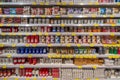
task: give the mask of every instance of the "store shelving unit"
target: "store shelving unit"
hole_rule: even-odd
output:
[[[28,47],[48,47],[102,47],[120,47],[120,44],[113,44],[115,45],[109,44],[93,44],[95,43],[87,44],[78,44],[72,43],[60,44],[62,43],[48,44],[40,43],[36,44],[20,43],[0,43],[0,47],[19,47],[23,46]],[[1,54],[0,57],[14,58],[15,57],[30,57],[28,58],[35,57],[40,57],[57,58],[116,58],[116,59],[120,58],[120,55],[113,55],[105,54],[107,55],[101,54],[102,55],[97,54],[89,55],[62,55],[58,55],[54,53],[42,54],[11,54],[3,53],[5,54]],[[100,66],[94,65],[86,66],[78,66],[71,64],[41,64],[31,65],[27,64],[23,65],[5,64],[0,64],[0,68],[36,68],[72,68],[80,68],[78,69],[85,68],[94,68],[92,69],[101,68],[120,69],[120,66]],[[8,35],[11,36],[18,35],[16,36],[27,35],[73,35],[71,36],[80,35],[87,35],[91,36],[96,35],[102,36],[100,35],[120,36],[120,32],[80,32],[82,33],[76,32],[17,32],[7,33],[1,32],[0,35],[4,36]],[[116,3],[97,3],[99,2],[91,3],[74,3],[72,2],[68,4],[69,3],[59,3],[61,2],[55,3],[44,3],[42,2],[38,3],[34,2],[26,3],[17,3],[9,2],[11,3],[6,2],[2,2],[1,4],[0,2],[0,6],[20,6],[28,5],[37,6],[52,6],[56,5],[65,6],[104,6],[120,6],[120,2]],[[5,18],[10,17],[31,18],[119,18],[120,16],[119,14],[113,15],[100,15],[93,14],[89,15],[0,15],[1,19],[3,17]],[[20,23],[22,24],[0,24],[0,27],[6,26],[8,27],[12,26],[13,27],[19,27],[27,26],[31,27],[32,26],[50,26],[54,27],[55,26],[59,26],[63,27],[67,26],[71,27],[72,26],[80,26],[78,27],[87,26],[85,27],[91,26],[98,27],[109,26],[111,27],[120,26],[120,24],[61,24],[63,23],[59,24],[24,24]],[[18,77],[12,76],[14,77],[4,78],[0,78],[0,80],[61,80],[60,78],[56,78],[48,77],[47,78],[37,77],[28,78],[24,77]],[[114,79],[86,79],[89,80],[120,80],[120,79],[112,78]],[[76,78],[75,80],[77,80]]]

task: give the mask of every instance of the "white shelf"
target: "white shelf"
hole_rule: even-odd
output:
[[[113,45],[115,44],[107,44],[109,45],[103,44],[92,44],[94,43],[88,44],[83,44],[77,43],[79,44],[71,43],[63,43],[65,44],[57,43],[51,44],[39,43],[35,44],[25,43],[12,43],[14,44],[10,43],[1,43],[0,46],[1,47],[9,46],[14,47],[21,47],[22,46],[31,47],[29,46],[34,47],[48,47],[46,46],[51,47],[82,47],[80,46],[85,47],[99,47],[103,46],[106,47],[104,46],[108,47],[106,46],[110,47],[115,46],[113,47],[118,46],[119,48],[120,45],[118,44]]]
[[[1,32],[0,35],[112,35],[112,34],[117,36],[118,34],[120,37],[120,32],[11,32],[13,33],[9,32],[11,33],[7,32]]]
[[[61,15],[31,15],[33,14],[29,15],[23,15],[25,14],[21,15],[6,15],[2,14],[4,15],[0,15],[0,17],[22,17],[26,18],[30,17],[34,18],[37,17],[35,18],[42,17],[46,18],[44,17],[49,18],[110,18],[108,17],[112,18],[116,17],[120,17],[120,15],[119,14],[105,15],[94,14],[90,14],[84,15],[86,14],[82,15],[75,14]]]
[[[24,2],[26,3],[20,2],[1,2],[0,5],[17,5],[15,6],[20,5],[44,5],[42,6],[49,5],[56,5],[69,6],[67,5],[74,6],[76,5],[79,6],[77,5],[82,6],[91,5],[91,6],[95,5],[99,6],[102,5],[111,6],[120,5],[120,3],[119,2],[115,3],[117,2],[107,3],[94,3],[96,2],[92,3],[49,3],[45,2],[41,3],[35,3],[37,2],[30,3]]]
[[[120,24],[64,24],[60,23],[62,24],[0,24],[1,28],[3,26],[16,26],[14,27],[21,26],[63,26],[61,27],[68,26],[83,26],[81,27],[86,26],[107,26],[105,27],[110,26],[120,26]]]
[[[13,77],[8,77],[7,80],[12,80],[16,79],[21,80],[26,80],[26,79],[30,80],[34,80],[34,79],[38,80],[42,80],[43,78],[47,80],[60,80],[60,78],[57,78],[57,79],[50,76],[46,77],[24,77],[12,76]],[[4,77],[1,77],[1,80],[4,80]]]

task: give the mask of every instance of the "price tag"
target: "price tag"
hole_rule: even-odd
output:
[[[98,24],[94,24],[95,27],[98,27],[100,25]]]
[[[8,78],[4,78],[3,80],[8,80]]]
[[[90,31],[89,36],[93,36],[93,33],[91,32]]]
[[[28,54],[28,58],[32,58],[32,54]]]
[[[56,35],[59,36],[61,35],[60,32],[57,32]]]
[[[65,55],[60,56],[63,58],[65,58]]]
[[[37,3],[35,2],[33,2],[32,5],[37,5]]]
[[[23,69],[25,67],[23,65],[19,65],[21,66],[19,67]]]
[[[1,33],[2,36],[5,36],[5,33]]]
[[[92,80],[89,78],[87,78],[87,80]]]
[[[31,45],[27,43],[27,44],[24,45],[27,47],[29,47]]]
[[[11,54],[7,54],[7,58],[11,58]]]
[[[95,55],[91,56],[94,58],[97,58],[97,56]]]
[[[46,80],[46,78],[42,78],[42,80]]]
[[[103,15],[104,18],[106,18],[106,15]]]
[[[34,35],[36,35],[35,31],[33,34]]]
[[[42,34],[40,31],[39,35],[41,36]]]
[[[56,55],[57,58],[60,58],[60,55]]]
[[[56,18],[60,18],[60,16],[55,16]]]
[[[35,47],[38,45],[36,44],[31,45],[34,47]]]
[[[95,45],[94,44],[90,44],[90,47],[94,47]]]
[[[0,44],[0,47],[4,47],[4,44]]]
[[[75,80],[79,80],[77,77]]]
[[[116,2],[118,3],[116,4],[120,6],[120,2]]]
[[[94,65],[93,68],[94,69],[96,69],[98,67]]]
[[[76,36],[76,33],[74,32],[73,31],[72,36]]]
[[[62,5],[66,5],[66,2],[63,2]]]
[[[77,58],[79,58],[79,55],[74,56]]]
[[[70,47],[71,47],[71,44],[68,44],[65,46]]]
[[[30,80],[30,78],[26,78],[26,80]]]
[[[94,3],[97,5],[99,5],[99,3],[97,2]]]
[[[107,57],[110,59],[114,58],[110,55],[110,56]]]
[[[69,18],[73,18],[73,15],[68,15]]]
[[[81,45],[79,44],[77,44],[77,47],[81,47]]]
[[[68,4],[72,5],[75,3],[71,2]]]
[[[4,24],[0,24],[0,27],[4,26],[2,25]]]
[[[62,27],[63,27],[66,25],[64,24],[59,25]]]
[[[30,16],[33,18],[36,16],[34,15]]]
[[[15,24],[16,27],[20,25],[19,24]]]
[[[99,78],[94,79],[97,80],[99,80]]]
[[[80,55],[80,58],[83,58],[83,55]]]
[[[7,24],[7,26],[11,26],[11,24]]]
[[[110,33],[111,36],[115,36],[115,34],[114,33]]]
[[[117,25],[115,24],[111,24],[112,27],[115,27]]]
[[[114,15],[109,16],[112,18],[114,18]]]
[[[107,47],[107,44],[103,44],[104,47]]]
[[[44,5],[44,3],[42,2],[40,2],[40,5]]]
[[[49,33],[45,32],[45,35],[48,36],[48,34]]]
[[[46,2],[45,5],[49,5],[49,2]]]
[[[96,18],[96,15],[94,14],[93,13],[92,18]]]
[[[20,80],[17,78],[13,79],[16,80]]]
[[[53,80],[58,80],[58,78],[53,78]]]
[[[51,56],[52,55],[48,54],[48,58],[51,58]]]
[[[51,47],[52,45],[53,44],[48,44],[48,47]]]
[[[82,69],[82,66],[78,66],[79,69]]]
[[[43,18],[47,17],[45,15],[41,15],[42,19]]]
[[[5,65],[3,65],[2,68],[5,69],[8,67]]]
[[[58,2],[57,1],[57,5],[60,5],[62,3]]]
[[[90,5],[92,5],[92,2],[87,3]]]
[[[16,44],[12,44],[12,47],[16,47]]]

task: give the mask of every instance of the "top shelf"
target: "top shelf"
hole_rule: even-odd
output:
[[[106,3],[100,3],[96,2],[90,3],[92,2],[88,3],[72,3],[74,2],[64,3],[66,2],[61,3],[59,2],[55,3],[41,2],[40,3],[34,2],[30,3],[20,2],[0,2],[0,5],[8,5],[15,6],[16,4],[16,6],[20,5],[18,6],[23,5],[37,5],[44,6],[49,5],[50,6],[54,5],[67,6],[104,6],[102,5],[107,6],[120,6],[120,2]]]

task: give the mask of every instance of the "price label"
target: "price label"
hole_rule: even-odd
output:
[[[11,58],[11,54],[7,54],[7,58]]]
[[[16,80],[20,80],[17,78],[13,79]]]
[[[51,56],[52,55],[48,54],[48,58],[51,58]]]
[[[79,80],[77,77],[75,80]]]
[[[35,2],[33,2],[32,5],[37,5],[37,3]]]
[[[0,24],[0,27],[4,26],[2,25],[4,24]]]
[[[47,17],[45,15],[41,15],[42,19],[43,18]]]
[[[65,46],[70,47],[71,47],[71,44],[68,44]]]
[[[42,34],[40,31],[39,35],[41,36]]]
[[[120,6],[120,2],[116,2],[118,3],[116,4]]]
[[[48,47],[51,47],[52,45],[53,44],[48,44]]]
[[[5,65],[3,65],[2,68],[5,69],[8,67]]]
[[[59,36],[61,35],[60,32],[57,32],[56,35]]]
[[[58,2],[57,1],[57,5],[60,5],[62,3]]]
[[[36,35],[36,33],[33,33],[33,35]]]
[[[3,78],[3,80],[8,80],[8,78]]]
[[[62,5],[66,5],[66,2],[63,2]]]
[[[93,33],[91,32],[88,34],[91,36],[93,36]]]
[[[79,69],[82,69],[82,66],[78,66]]]
[[[12,44],[12,47],[16,47],[16,44]]]
[[[110,33],[111,36],[115,36],[115,34],[114,33]]]
[[[110,55],[110,56],[107,57],[110,59],[114,58]]]
[[[63,27],[66,25],[64,24],[59,25],[62,27]]]
[[[91,56],[94,58],[97,58],[97,56],[95,55]]]
[[[32,54],[28,54],[28,58],[32,58]]]
[[[95,45],[94,44],[90,44],[90,47],[94,47]]]
[[[94,79],[97,80],[99,80],[99,78]]]
[[[7,24],[7,26],[11,26],[11,24]]]
[[[87,78],[87,80],[92,80],[89,78]]]
[[[92,18],[96,18],[96,15],[94,14],[93,13]]]
[[[46,78],[42,78],[42,80],[46,80]]]
[[[30,16],[33,18],[36,16],[34,15]]]
[[[44,3],[42,2],[40,2],[40,5],[44,5]]]
[[[80,55],[80,58],[83,58],[83,55]]]
[[[55,16],[56,18],[60,18],[60,16]]]
[[[20,25],[19,24],[15,24],[16,27]]]
[[[68,15],[69,18],[73,18],[73,15]]]
[[[53,78],[53,80],[58,80],[58,78]]]
[[[48,33],[46,31],[45,35],[48,36]]]
[[[23,65],[19,65],[21,66],[19,67],[23,69],[25,67]]]
[[[76,58],[79,58],[79,55],[76,55]]]
[[[109,16],[112,18],[114,18],[114,15]]]
[[[77,43],[77,47],[80,47],[82,45],[78,44]]]
[[[2,36],[5,36],[5,33],[1,33]]]
[[[87,3],[90,5],[92,5],[92,2]]]
[[[73,5],[75,3],[71,2],[70,1],[69,5]]]
[[[73,31],[72,36],[76,36],[76,33],[74,32]]]
[[[94,65],[93,68],[94,69],[96,69],[98,67]]]
[[[60,58],[60,55],[56,55],[57,58]]]
[[[34,47],[35,47],[38,45],[36,44],[31,45]]]
[[[99,3],[97,2],[94,3],[97,5],[99,5]]]
[[[47,5],[49,5],[49,2],[44,3]]]
[[[106,18],[106,15],[103,15],[104,18]]]
[[[94,24],[94,27],[98,27],[100,25],[98,24]]]
[[[60,56],[63,58],[65,58],[65,55]]]
[[[112,27],[115,27],[117,25],[115,24],[111,24]]]
[[[26,78],[26,80],[30,80],[30,78]]]
[[[0,47],[4,47],[4,44],[0,44]]]
[[[31,45],[29,44],[25,44],[26,47],[29,47]]]

